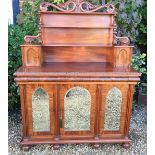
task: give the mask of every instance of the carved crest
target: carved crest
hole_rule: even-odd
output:
[[[67,2],[56,5],[48,2],[45,2],[41,3],[40,8],[41,11],[48,11],[48,8],[51,7],[52,7],[57,10],[64,12],[87,12],[85,13],[94,12],[98,12],[102,10],[105,10],[105,12],[110,13],[115,13],[115,9],[113,5],[111,4],[107,4],[99,6],[98,5],[94,5],[89,2],[88,2],[85,0],[68,0]]]

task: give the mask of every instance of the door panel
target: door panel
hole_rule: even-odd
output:
[[[28,131],[31,138],[40,138],[44,137],[51,138],[54,136],[55,129],[54,128],[55,119],[54,112],[55,114],[54,106],[54,102],[55,98],[54,95],[55,89],[54,85],[40,85],[34,84],[36,85],[28,85],[26,86],[27,102],[28,105],[27,106],[28,122],[27,120],[28,126]]]
[[[61,137],[63,138],[68,137],[72,138],[73,136],[78,138],[79,137],[93,137],[94,135],[94,127],[95,117],[96,97],[96,86],[94,85],[83,85],[73,84],[71,85],[61,85],[60,94],[60,122],[61,126],[60,129]]]
[[[103,137],[111,137],[111,136],[115,137],[119,137],[124,135],[124,130],[126,113],[127,101],[127,95],[129,86],[124,84],[103,84],[101,88],[101,96],[100,115],[100,136]]]

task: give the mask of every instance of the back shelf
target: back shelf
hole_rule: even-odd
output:
[[[80,46],[75,45],[77,46],[72,46],[68,43],[69,46],[51,46],[31,45],[25,45],[21,46],[22,48],[22,56],[23,66],[42,66],[43,63],[60,62],[94,62],[109,63],[113,64],[114,67],[121,66],[129,67],[131,65],[132,51],[132,47],[128,46],[105,46]]]

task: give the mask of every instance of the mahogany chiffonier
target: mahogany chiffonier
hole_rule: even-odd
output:
[[[27,149],[30,145],[43,144],[53,144],[55,148],[59,148],[60,144],[85,143],[92,143],[94,147],[99,147],[99,143],[122,143],[125,148],[129,147],[131,141],[129,138],[130,114],[131,114],[134,86],[139,80],[140,74],[131,68],[132,48],[127,37],[117,37],[116,30],[115,16],[116,14],[114,6],[110,4],[106,4],[101,6],[95,6],[84,0],[70,0],[65,3],[57,5],[46,2],[41,3],[39,12],[40,20],[39,26],[40,30],[37,36],[25,36],[25,44],[21,45],[22,51],[22,59],[23,65],[15,73],[15,80],[18,84],[20,88],[21,108],[22,115],[23,135],[22,145],[23,149]],[[37,40],[39,44],[33,44]],[[49,8],[54,8],[50,12]]]

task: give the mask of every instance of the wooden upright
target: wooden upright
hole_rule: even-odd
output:
[[[122,143],[125,148],[129,147],[130,142],[129,135],[130,117],[132,106],[132,101],[134,90],[134,86],[139,80],[140,74],[131,68],[132,46],[129,46],[130,42],[127,37],[117,37],[116,30],[115,16],[116,14],[114,6],[110,4],[99,6],[95,6],[84,0],[70,0],[64,4],[55,5],[50,3],[44,2],[40,5],[40,22],[39,24],[40,30],[37,36],[25,36],[25,45],[21,45],[23,66],[18,69],[15,73],[15,81],[19,84],[20,90],[21,106],[23,130],[23,139],[21,143],[23,148],[26,149],[31,145],[40,144],[53,144],[56,149],[60,144],[71,143],[92,143],[94,147],[98,147],[100,143]],[[49,11],[52,7],[54,11]]]

